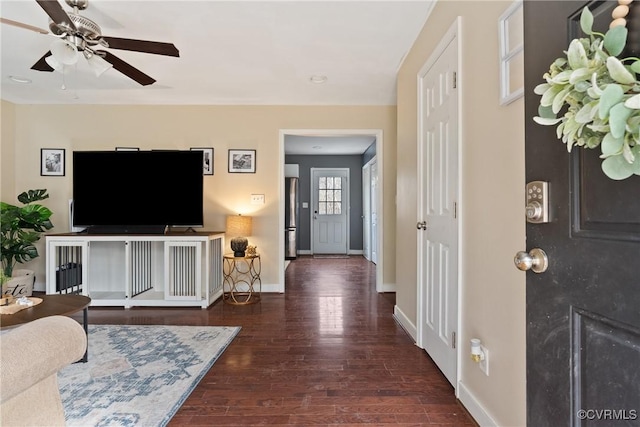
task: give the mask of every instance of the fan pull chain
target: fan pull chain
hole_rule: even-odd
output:
[[[612,28],[618,26],[626,26],[627,21],[626,17],[629,13],[629,7],[633,0],[618,0],[618,5],[612,12],[612,21],[609,28]]]

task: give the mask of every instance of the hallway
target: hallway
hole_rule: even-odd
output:
[[[456,400],[452,388],[424,351],[416,347],[411,339],[392,317],[395,295],[375,293],[375,266],[358,255],[346,259],[315,259],[301,256],[286,268],[286,294],[263,294],[261,303],[249,306],[231,306],[219,301],[207,310],[196,309],[156,308],[121,309],[91,308],[89,315],[89,323],[204,325],[242,326],[242,330],[187,399],[168,426],[256,425],[339,426],[371,424],[379,426],[472,426],[476,425]]]

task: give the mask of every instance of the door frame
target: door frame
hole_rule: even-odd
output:
[[[463,242],[463,230],[462,226],[463,220],[460,204],[462,197],[462,161],[464,153],[462,141],[462,86],[461,82],[462,56],[461,20],[459,16],[448,29],[416,76],[417,84],[418,115],[417,120],[418,130],[418,138],[422,138],[422,128],[423,122],[421,118],[422,105],[420,103],[421,80],[437,61],[450,43],[457,43],[458,56],[457,61],[458,65],[457,70],[457,123],[458,155],[457,162],[458,166],[457,177],[457,227],[458,233],[457,246],[457,284],[458,288],[456,305],[457,309],[455,354],[456,352],[456,371],[454,385],[455,395],[459,398],[460,370],[462,363],[462,353],[461,348],[464,341],[460,328],[462,324],[462,271],[461,267],[464,263],[462,246]],[[420,279],[423,269],[423,265],[419,260],[417,266],[417,317],[416,346],[425,349],[422,340],[422,325],[426,318],[426,308],[422,303],[424,296],[424,290],[421,286]],[[418,191],[418,197],[422,198],[420,182],[422,178],[422,172],[418,166],[416,187]],[[417,258],[421,259],[420,239],[417,239],[418,246],[417,251]],[[420,214],[421,201],[419,199],[416,215]],[[422,145],[419,140],[418,148]]]
[[[349,255],[350,245],[350,236],[351,204],[350,200],[351,196],[350,186],[351,182],[350,175],[350,169],[342,167],[333,168],[329,167],[312,167],[310,170],[311,183],[310,181],[310,191],[311,197],[310,202],[311,206],[309,214],[310,216],[311,231],[310,235],[311,253],[315,255],[315,246],[316,236],[315,231],[316,223],[314,220],[314,210],[318,202],[315,189],[314,172],[317,171],[341,171],[346,172],[347,196],[346,205],[342,204],[347,208],[346,216],[345,245],[346,245],[345,254]],[[344,197],[342,202],[345,202]]]
[[[284,254],[284,191],[285,139],[286,135],[297,136],[324,136],[328,137],[355,136],[370,136],[375,137],[376,145],[376,156],[378,163],[378,180],[377,201],[378,221],[377,242],[378,262],[376,266],[376,291],[381,293],[392,289],[386,289],[383,281],[384,263],[384,255],[381,246],[384,234],[384,217],[383,213],[384,201],[384,193],[383,189],[384,179],[384,142],[382,129],[280,129],[278,147],[280,160],[278,165],[279,193],[279,227],[281,231],[278,242],[278,253]],[[285,260],[283,256],[278,258],[279,266],[277,292],[285,293]]]
[[[363,255],[367,260],[372,261],[371,234],[371,166],[376,160],[375,156],[362,167],[362,195],[363,199],[362,203],[363,209]]]

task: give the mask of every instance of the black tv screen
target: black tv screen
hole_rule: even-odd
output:
[[[203,152],[195,151],[73,151],[73,226],[78,227],[88,227],[89,232],[114,232],[118,233],[154,231],[163,232],[166,226],[183,227],[203,227]]]

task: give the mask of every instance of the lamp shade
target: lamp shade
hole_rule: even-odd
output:
[[[56,71],[58,71],[62,72],[64,67],[64,65],[60,62],[52,55],[45,57],[45,62],[50,66]]]
[[[64,65],[71,65],[75,64],[78,60],[78,51],[75,45],[65,40],[57,40],[51,43],[50,49],[52,56],[60,63]]]
[[[95,54],[94,54],[87,57],[87,62],[97,77],[99,77],[106,71],[112,68],[112,64],[107,61],[101,57]]]
[[[231,215],[227,217],[226,226],[226,232],[228,236],[233,237],[244,237],[248,236],[252,234],[252,217],[239,215]]]
[[[245,257],[245,251],[248,245],[248,239],[244,237],[252,234],[252,217],[237,215],[227,217],[226,232],[227,235],[232,237],[230,243],[231,248],[234,252],[234,257]]]

